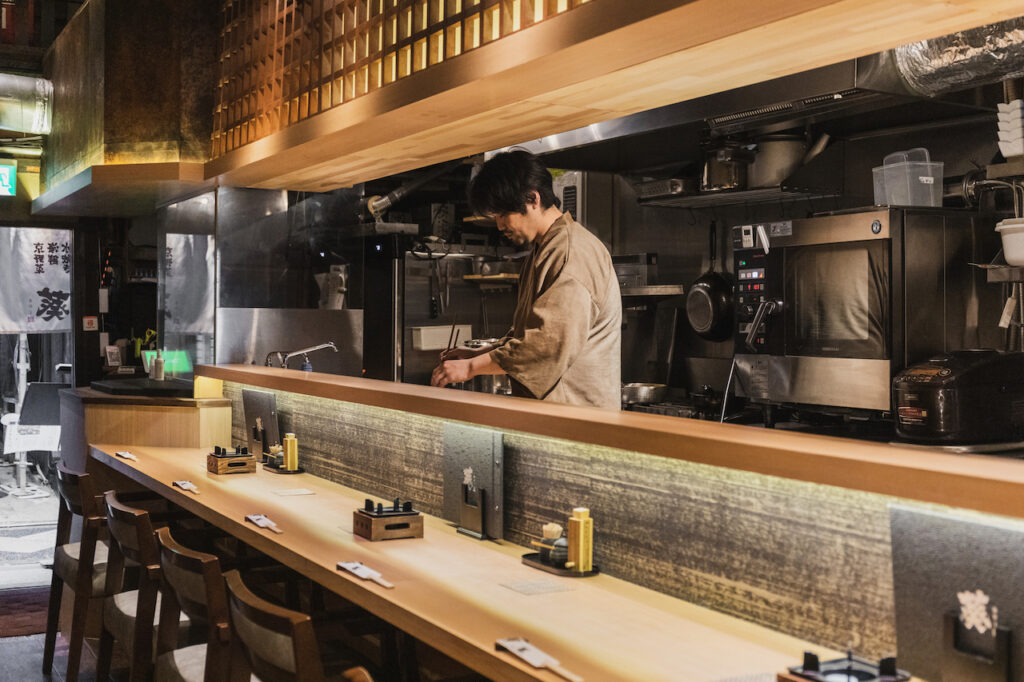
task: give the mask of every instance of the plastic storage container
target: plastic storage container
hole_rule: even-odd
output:
[[[995,228],[1001,237],[1004,256],[1006,263],[1012,266],[1024,266],[1024,218],[1014,218],[1001,221]]]
[[[886,156],[882,166],[873,168],[874,200],[876,205],[893,206],[926,206],[939,207],[942,203],[943,181],[943,162],[931,162],[928,150],[924,148],[915,148],[905,151],[895,152]]]

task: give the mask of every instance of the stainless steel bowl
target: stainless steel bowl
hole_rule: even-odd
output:
[[[622,385],[621,392],[621,405],[646,404],[655,403],[664,401],[668,388],[666,384],[650,383],[628,383]]]

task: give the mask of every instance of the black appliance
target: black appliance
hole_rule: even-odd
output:
[[[153,380],[145,377],[130,379],[112,379],[92,381],[90,385],[92,389],[114,395],[140,395],[152,397],[185,398],[192,398],[194,391],[192,381],[171,378],[161,381]]]
[[[897,420],[896,429],[899,436],[913,441],[936,444],[1010,443],[1024,441],[1024,353],[989,350],[964,350],[937,356],[901,371],[893,380],[892,387]]]
[[[884,658],[876,664],[848,653],[846,657],[822,662],[815,653],[805,652],[803,665],[789,667],[789,672],[798,679],[804,679],[816,682],[906,682],[912,677],[908,672],[897,669],[895,657]]]
[[[998,289],[986,285],[983,272],[968,265],[988,259],[997,249],[992,231],[969,212],[922,208],[873,208],[796,220],[737,226],[732,229],[736,286],[735,346],[737,393],[757,403],[876,415],[891,412],[891,378],[905,367],[951,349],[1000,345],[1002,333],[995,325],[1001,305]]]

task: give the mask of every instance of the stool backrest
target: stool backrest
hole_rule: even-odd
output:
[[[142,580],[157,584],[160,578],[159,565],[159,552],[151,519],[148,510],[127,506],[118,500],[116,491],[106,491],[104,498],[108,528],[111,538],[111,550],[108,562],[107,594],[112,594],[121,590],[123,579],[124,558],[130,559],[142,567]]]
[[[175,541],[169,528],[159,528],[156,535],[165,590],[161,616],[161,650],[173,648],[178,625],[178,608],[193,621],[207,625],[207,654],[204,680],[226,680],[230,669],[230,650],[231,634],[225,585],[218,556],[192,550]]]
[[[62,507],[72,514],[85,517],[103,514],[100,510],[94,483],[90,474],[72,471],[66,468],[62,461],[57,468],[58,490]]]
[[[244,584],[238,571],[231,571],[225,574],[232,628],[254,673],[263,682],[323,682],[324,675],[311,618],[307,615],[272,604],[254,595]]]

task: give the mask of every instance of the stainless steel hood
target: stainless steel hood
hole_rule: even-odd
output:
[[[922,101],[922,96],[909,89],[899,72],[892,52],[884,52],[619,118],[515,145],[544,156],[550,166],[557,167],[626,172],[650,171],[689,160],[695,162],[701,132],[710,127],[715,134],[768,133]],[[951,118],[963,114],[965,108],[978,112],[973,102],[963,105],[954,100],[948,101],[929,100],[929,116]]]

